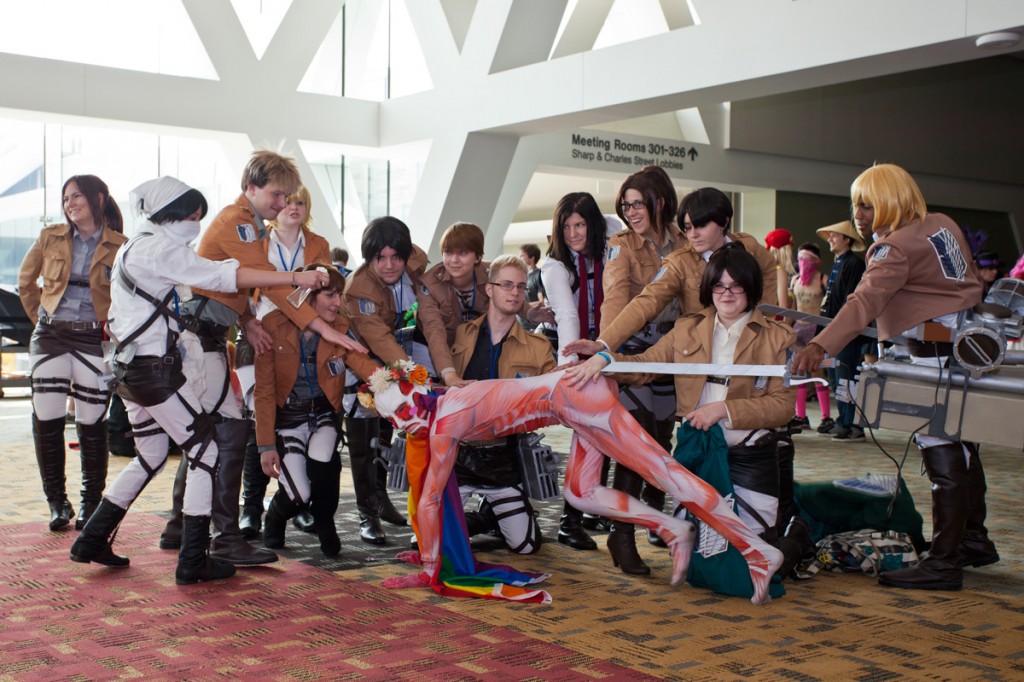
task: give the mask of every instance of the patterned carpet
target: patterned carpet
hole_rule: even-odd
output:
[[[267,567],[247,569],[229,581],[184,587],[173,584],[174,555],[148,549],[163,521],[149,514],[132,514],[122,527],[117,546],[132,557],[132,567],[119,570],[73,564],[66,557],[73,536],[66,533],[39,533],[34,524],[8,525],[0,529],[0,611],[3,615],[4,635],[0,656],[4,679],[63,679],[89,680],[137,677],[148,679],[337,679],[515,679],[564,680],[580,678],[645,679],[643,674],[504,628],[494,628],[477,620],[404,599],[404,595],[290,561]]]
[[[640,551],[653,569],[649,578],[631,578],[612,568],[601,534],[597,552],[578,552],[554,542],[560,504],[540,505],[546,543],[537,555],[522,558],[503,551],[482,552],[480,559],[553,574],[545,584],[555,600],[549,605],[518,605],[478,600],[445,600],[426,590],[387,591],[379,581],[412,570],[392,558],[408,546],[409,531],[387,527],[392,542],[380,549],[359,542],[349,477],[343,472],[342,505],[337,518],[344,546],[340,558],[324,559],[312,537],[289,528],[283,562],[265,568],[243,569],[238,577],[214,586],[175,587],[173,580],[174,555],[155,548],[169,496],[170,471],[159,476],[131,510],[116,546],[132,557],[132,568],[122,572],[66,561],[74,533],[47,533],[24,401],[0,400],[0,422],[5,434],[0,456],[5,478],[0,514],[0,680],[69,679],[193,679],[265,677],[269,679],[630,679],[885,680],[1024,679],[1024,612],[1020,490],[1024,489],[1021,453],[995,447],[983,451],[989,482],[989,525],[1003,559],[995,566],[968,570],[962,592],[922,592],[885,589],[865,575],[823,573],[806,582],[787,585],[788,594],[763,607],[688,586],[670,588],[668,552],[640,542]],[[872,472],[891,473],[895,467],[872,443],[833,445],[830,440],[808,433],[797,436],[797,479],[815,481]],[[930,531],[928,481],[918,475],[920,458],[912,449],[903,474]],[[899,460],[905,445],[904,434],[881,432],[878,442]],[[552,428],[549,441],[556,450],[566,451],[567,433]],[[69,490],[77,490],[76,466],[68,459]],[[111,478],[127,460],[112,457]]]

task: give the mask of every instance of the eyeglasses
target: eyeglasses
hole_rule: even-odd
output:
[[[720,295],[728,292],[735,295],[742,295],[745,291],[741,285],[734,283],[730,285],[726,285],[719,282],[712,286],[712,293]]]
[[[489,284],[495,285],[506,291],[516,290],[521,293],[525,292],[527,289],[527,283],[515,283],[511,281],[505,280],[498,282],[489,282]]]
[[[646,207],[646,202],[640,200],[630,202],[623,202],[620,204],[620,208],[624,214],[631,209],[638,211]]]

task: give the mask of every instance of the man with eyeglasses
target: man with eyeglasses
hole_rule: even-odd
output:
[[[489,300],[486,314],[458,327],[452,353],[455,370],[466,380],[509,379],[535,376],[554,370],[557,365],[546,337],[528,332],[518,321],[517,315],[521,310],[527,292],[527,267],[517,256],[504,255],[491,262],[486,287]],[[541,535],[535,514],[525,493],[516,458],[518,436],[514,435],[494,441],[461,443],[455,470],[464,503],[474,492],[483,498],[479,511],[466,513],[469,536],[496,529],[510,550],[520,554],[535,553],[540,547]]]
[[[739,242],[756,260],[766,283],[759,303],[777,304],[775,262],[770,252],[749,234],[729,231],[733,215],[733,208],[727,196],[717,188],[705,187],[694,191],[684,197],[679,206],[677,220],[688,242],[663,258],[661,268],[650,283],[611,321],[602,325],[600,337],[597,341],[581,340],[568,344],[563,352],[591,355],[602,350],[616,350],[649,322],[675,298],[680,301],[683,313],[700,311],[703,307],[699,299],[699,286],[709,258],[719,248],[730,242]]]

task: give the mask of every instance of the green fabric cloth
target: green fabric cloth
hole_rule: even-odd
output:
[[[887,510],[893,498],[875,496],[860,492],[836,487],[831,481],[795,483],[795,498],[803,516],[811,525],[815,541],[832,534],[866,529],[893,530],[907,533],[918,552],[922,552],[927,543],[923,535],[923,518],[916,508],[912,497],[904,482],[900,480],[899,494],[890,516]]]
[[[736,548],[727,544],[723,537],[691,515],[691,519],[697,527],[698,537],[687,575],[687,581],[695,586],[707,588],[719,593],[748,597],[753,597],[753,586],[747,563]],[[729,472],[728,457],[728,447],[722,430],[717,424],[707,431],[698,430],[685,423],[678,429],[677,446],[673,455],[677,462],[711,485],[735,507],[734,490]],[[769,586],[769,594],[774,598],[786,594],[779,576],[774,576]]]

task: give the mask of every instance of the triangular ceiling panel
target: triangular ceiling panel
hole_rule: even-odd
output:
[[[293,1],[291,0],[231,0],[232,5],[239,19],[257,58],[261,59]]]
[[[640,39],[670,31],[660,0],[616,0],[608,14],[604,24],[593,46],[596,49]]]
[[[389,95],[393,98],[430,90],[433,86],[423,51],[405,3],[409,0],[392,0],[391,11],[391,48],[390,71],[391,85]],[[422,0],[410,0],[415,2]]]
[[[35,0],[31,2],[4,2],[3,19],[0,24],[0,51],[13,54],[145,72],[217,80],[217,74],[181,1],[177,0],[106,0],[102,3],[86,3],[67,0]]]
[[[335,19],[299,85],[298,91],[326,95],[341,96],[343,83],[342,72],[344,41],[341,13]]]
[[[461,53],[477,2],[476,0],[439,0],[444,12],[458,50]]]

